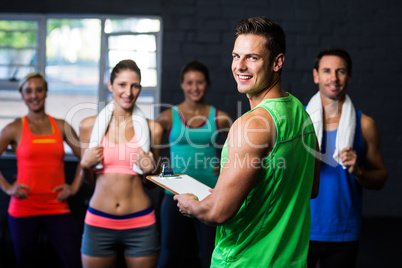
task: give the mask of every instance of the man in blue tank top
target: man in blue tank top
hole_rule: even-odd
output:
[[[312,118],[319,141],[321,153],[321,162],[319,196],[311,202],[311,223],[310,246],[308,256],[308,267],[314,268],[319,260],[320,268],[337,267],[355,267],[358,250],[358,242],[360,238],[362,206],[362,188],[381,189],[384,185],[388,175],[379,146],[380,142],[378,127],[372,118],[355,109],[346,92],[347,87],[351,80],[352,70],[352,62],[348,53],[342,49],[327,49],[320,52],[314,62],[314,82],[318,85],[319,91],[310,101],[307,106],[307,110]]]

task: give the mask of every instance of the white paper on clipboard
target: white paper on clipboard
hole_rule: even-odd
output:
[[[179,174],[181,175],[176,175],[167,177],[157,176],[147,176],[146,178],[167,190],[175,194],[181,194],[190,193],[196,195],[200,201],[210,194],[209,189],[211,189],[210,187],[195,179],[187,175]]]

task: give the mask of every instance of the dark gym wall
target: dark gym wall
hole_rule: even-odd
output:
[[[400,153],[402,140],[400,114],[402,110],[399,102],[402,95],[402,15],[402,1],[396,0],[308,0],[304,1],[290,0],[277,1],[273,0],[234,0],[230,1],[214,0],[113,0],[86,0],[54,1],[3,0],[0,6],[0,13],[53,13],[72,14],[77,13],[92,14],[159,15],[163,20],[162,85],[162,103],[176,104],[182,100],[182,93],[179,84],[179,73],[182,65],[191,60],[199,60],[210,68],[212,84],[207,98],[210,103],[236,117],[248,109],[248,102],[245,96],[238,94],[230,69],[234,25],[242,18],[262,15],[274,18],[282,25],[287,35],[287,50],[283,78],[283,88],[297,97],[305,104],[317,89],[312,80],[312,61],[319,50],[329,47],[341,47],[350,52],[354,65],[353,79],[348,91],[356,107],[375,119],[381,132],[381,146],[389,172],[389,179],[384,189],[380,191],[365,190],[364,205],[364,217],[402,217],[402,182],[400,178],[402,163],[402,157]]]

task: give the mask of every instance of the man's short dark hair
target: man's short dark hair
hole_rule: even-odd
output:
[[[236,26],[235,31],[235,35],[236,39],[239,35],[246,34],[253,34],[265,37],[267,41],[265,46],[270,53],[270,57],[269,59],[271,63],[276,56],[281,53],[285,54],[286,50],[286,37],[285,33],[283,29],[277,22],[272,19],[265,17],[262,16],[258,17],[253,17],[239,21]]]
[[[315,68],[318,72],[320,62],[322,57],[325,56],[337,56],[345,60],[347,67],[347,71],[348,75],[350,75],[352,71],[352,60],[349,54],[346,50],[339,48],[328,48],[319,52],[315,59],[314,60],[314,70]]]

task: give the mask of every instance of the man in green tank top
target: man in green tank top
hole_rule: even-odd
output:
[[[206,223],[217,226],[217,234],[211,267],[287,267],[306,267],[306,262],[310,230],[310,198],[318,195],[319,161],[316,156],[317,141],[312,123],[302,104],[294,97],[281,88],[281,71],[285,57],[286,44],[284,30],[274,21],[263,16],[241,20],[236,26],[235,42],[233,52],[232,70],[240,93],[246,94],[250,102],[251,110],[240,117],[232,126],[222,152],[221,172],[216,185],[211,194],[200,202],[193,194],[175,195],[180,212],[188,216],[193,216]]]

